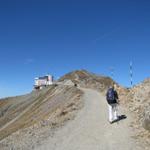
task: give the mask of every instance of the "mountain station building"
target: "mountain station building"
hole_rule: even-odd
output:
[[[35,81],[34,86],[35,91],[36,90],[39,89],[43,89],[41,88],[46,87],[53,84],[53,76],[51,75],[45,75],[47,76],[39,77],[35,78],[34,83]]]

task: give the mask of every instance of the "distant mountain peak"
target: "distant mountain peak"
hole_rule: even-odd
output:
[[[80,69],[82,70],[76,70],[68,73],[63,76],[59,79],[59,82],[64,82],[62,81],[70,80],[74,83],[79,85],[80,87],[91,88],[103,91],[105,90],[111,85],[115,83],[115,81],[113,81],[110,77],[106,77],[101,75],[97,75],[84,69]]]

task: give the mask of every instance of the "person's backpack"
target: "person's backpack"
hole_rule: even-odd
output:
[[[107,101],[110,105],[111,104],[116,102],[115,97],[115,92],[113,88],[110,88],[107,92],[107,96],[106,94],[107,98]]]

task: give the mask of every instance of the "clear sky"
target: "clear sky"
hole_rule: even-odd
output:
[[[0,71],[0,97],[22,94],[31,91],[34,77],[44,75],[48,73],[53,74],[57,78],[68,72],[78,69],[86,69],[92,72],[109,76],[110,74],[109,68],[114,66],[115,70],[114,79],[119,83],[125,86],[129,86],[129,63],[131,59],[133,62],[133,80],[134,84],[141,82],[145,78],[150,76],[150,68],[149,64],[150,60],[150,0],[0,0]]]

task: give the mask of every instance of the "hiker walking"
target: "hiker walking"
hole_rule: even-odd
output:
[[[109,122],[112,123],[115,121],[119,120],[118,119],[117,105],[119,104],[118,98],[118,94],[116,90],[115,91],[116,85],[112,85],[114,86],[110,86],[106,94],[106,98],[108,103],[109,115]]]

